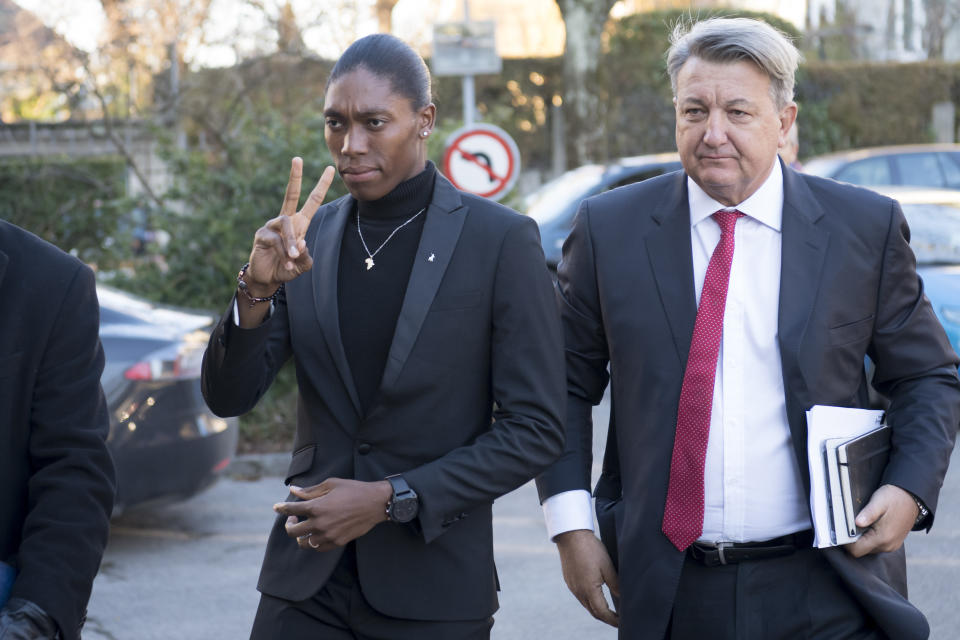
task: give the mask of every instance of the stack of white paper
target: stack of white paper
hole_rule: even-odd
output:
[[[882,423],[884,412],[880,410],[872,410],[821,405],[814,405],[807,413],[808,445],[808,460],[811,486],[810,501],[815,536],[814,545],[819,548],[837,545],[831,535],[832,525],[832,514],[829,495],[829,482],[826,473],[822,444],[826,440],[836,438],[850,439],[862,435],[879,427]]]

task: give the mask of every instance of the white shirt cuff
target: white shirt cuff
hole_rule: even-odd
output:
[[[238,306],[238,300],[235,296],[233,307],[233,315],[232,313],[233,321],[235,326],[240,327],[239,315]],[[272,300],[270,303],[270,308],[263,320],[264,322],[271,317],[274,309],[274,303]]]
[[[551,541],[559,534],[574,530],[594,530],[593,523],[594,519],[590,492],[585,490],[572,490],[553,495],[545,500],[542,505],[548,535]]]

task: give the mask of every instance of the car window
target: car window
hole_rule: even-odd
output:
[[[944,187],[944,178],[936,153],[911,153],[889,156],[893,163],[897,180],[896,184],[936,187]]]
[[[945,152],[938,155],[942,169],[944,173],[946,185],[949,188],[960,189],[960,153],[954,152]]]
[[[915,204],[907,203],[902,205],[903,211],[911,232],[910,246],[915,252],[918,264],[922,265],[941,264],[960,264],[960,204]]]
[[[598,191],[604,167],[599,165],[587,165],[566,173],[542,186],[527,199],[527,214],[541,225],[562,217],[564,213],[571,205]]]
[[[893,183],[890,167],[887,156],[878,156],[855,161],[845,166],[833,176],[837,180],[859,185],[889,185]]]
[[[609,186],[609,189],[611,189],[643,181],[663,174],[671,168],[668,167],[657,167],[657,168],[635,173],[628,176]]]

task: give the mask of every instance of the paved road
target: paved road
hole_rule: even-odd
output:
[[[247,637],[258,600],[255,584],[266,537],[273,518],[270,506],[285,493],[279,477],[264,477],[253,479],[225,478],[208,491],[183,503],[130,512],[115,520],[102,569],[94,584],[84,640],[235,640]],[[534,485],[530,483],[497,501],[494,511],[496,556],[503,590],[493,634],[494,640],[613,640],[616,631],[590,618],[564,587],[554,548],[546,539]],[[911,598],[930,618],[934,640],[956,639],[960,621],[960,476],[960,454],[956,454],[943,491],[936,525],[930,535],[912,534],[908,540]],[[596,417],[598,424],[605,424],[606,405],[599,408]],[[597,451],[602,445],[602,434],[597,434]]]

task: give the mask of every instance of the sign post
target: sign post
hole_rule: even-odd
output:
[[[458,189],[494,200],[500,200],[514,186],[520,171],[520,155],[516,143],[502,128],[486,124],[473,124],[457,130],[448,137],[443,160],[442,171]]]
[[[464,123],[469,127],[475,120],[475,99],[473,77],[476,75],[501,73],[502,61],[496,51],[495,40],[495,22],[491,20],[485,21],[470,21],[465,4],[465,15],[467,19],[463,22],[439,24],[434,26],[432,65],[432,71],[435,76],[463,76],[463,103]]]

